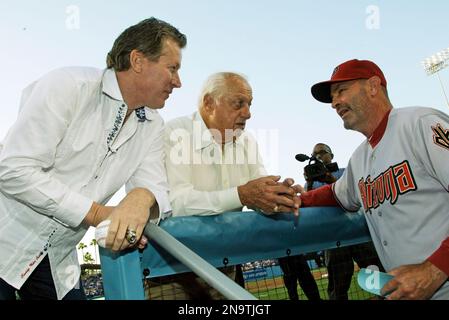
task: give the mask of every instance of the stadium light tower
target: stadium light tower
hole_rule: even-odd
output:
[[[449,107],[449,103],[448,98],[445,91],[444,86],[438,73],[440,71],[449,65],[448,63],[449,59],[449,48],[446,49],[441,51],[429,57],[423,61],[422,62],[424,68],[428,76],[436,73],[442,88],[444,96]]]

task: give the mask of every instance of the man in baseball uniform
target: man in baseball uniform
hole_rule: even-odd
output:
[[[361,132],[367,138],[354,152],[342,177],[335,183],[301,194],[302,206],[339,205],[347,211],[357,211],[362,207],[375,246],[384,267],[394,278],[382,288],[382,292],[389,299],[449,299],[449,170],[447,165],[449,158],[449,115],[431,108],[417,107],[394,109],[388,97],[386,79],[378,66],[371,61],[349,60],[335,68],[330,80],[316,84],[311,88],[312,94],[318,101],[331,104],[343,121],[345,128]]]

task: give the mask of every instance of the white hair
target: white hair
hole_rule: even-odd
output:
[[[205,95],[209,95],[217,101],[225,93],[227,86],[227,81],[230,79],[238,79],[243,81],[249,86],[248,82],[245,76],[237,73],[231,72],[220,72],[212,74],[208,78],[204,84],[200,95],[198,105],[200,109],[202,105],[204,100]]]

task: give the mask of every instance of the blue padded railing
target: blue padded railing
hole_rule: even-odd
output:
[[[244,263],[257,260],[278,258],[284,256],[317,251],[366,242],[371,240],[365,219],[361,214],[352,214],[346,213],[339,208],[331,207],[315,207],[311,208],[302,208],[297,227],[295,227],[293,214],[277,214],[268,216],[255,212],[230,212],[212,216],[205,216],[174,217],[161,222],[159,226],[215,267]],[[151,243],[141,254],[136,250],[126,252],[114,253],[104,249],[100,250],[104,286],[106,299],[144,299],[142,280],[145,276],[155,277],[188,271],[190,270],[174,258],[157,244]]]

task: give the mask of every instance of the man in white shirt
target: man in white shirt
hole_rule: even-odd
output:
[[[252,100],[252,90],[248,82],[239,74],[227,72],[212,74],[205,84],[199,100],[199,110],[192,115],[175,119],[166,124],[165,142],[167,175],[170,187],[169,196],[173,211],[173,216],[194,215],[213,215],[231,211],[241,211],[244,206],[264,212],[292,212],[298,210],[292,179],[286,179],[283,183],[279,182],[280,177],[267,176],[258,151],[258,146],[254,138],[244,130],[247,120],[251,118],[250,108]],[[179,297],[186,299],[206,298],[204,290],[212,291],[196,279],[192,279],[193,275],[183,274],[172,278],[181,285],[187,294]],[[218,296],[211,293],[213,299]]]
[[[167,184],[163,161],[163,122],[156,110],[163,107],[173,89],[181,87],[178,71],[181,63],[181,50],[186,44],[186,37],[175,28],[163,21],[151,17],[127,29],[117,39],[107,57],[107,69],[81,68],[63,68],[51,72],[27,87],[23,93],[18,119],[8,133],[0,149],[0,300],[15,299],[15,291],[24,299],[85,299],[84,293],[78,286],[80,271],[75,247],[90,226],[94,226],[107,218],[111,220],[106,246],[116,251],[146,244],[141,236],[148,219],[162,219],[171,212],[167,192]],[[115,207],[105,207],[106,202],[126,183],[128,195]]]
[[[250,134],[244,131],[247,120],[251,117],[250,108],[252,100],[252,89],[246,80],[238,74],[224,72],[211,75],[205,84],[200,99],[198,111],[187,117],[182,117],[172,120],[166,124],[165,142],[167,175],[170,187],[170,200],[173,210],[173,216],[190,215],[211,215],[236,210],[241,210],[243,206],[268,212],[291,212],[297,209],[295,201],[291,198],[296,194],[290,186],[293,182],[289,179],[283,184],[278,182],[281,177],[267,176],[259,154],[257,142]]]

